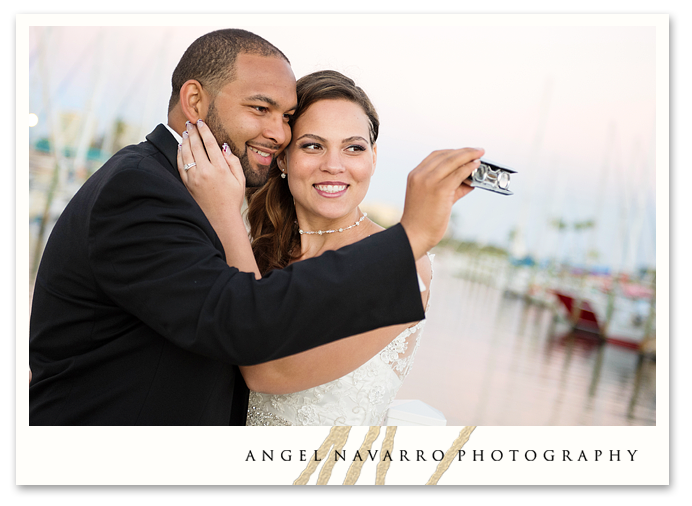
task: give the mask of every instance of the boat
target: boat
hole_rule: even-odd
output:
[[[645,286],[630,284],[625,290],[621,287],[614,289],[606,284],[599,290],[591,290],[587,297],[578,297],[569,292],[555,289],[551,290],[557,301],[557,315],[571,325],[572,329],[592,334],[607,343],[655,354],[655,333],[652,307],[652,291]]]

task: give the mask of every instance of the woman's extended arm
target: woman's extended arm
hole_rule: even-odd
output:
[[[249,389],[259,392],[273,394],[283,394],[296,392],[320,385],[339,378],[361,366],[387,346],[396,336],[415,323],[380,328],[372,331],[356,335],[294,355],[257,365],[239,367]],[[431,267],[429,258],[425,256],[416,262],[418,272],[426,287],[425,291],[421,292],[423,307],[427,306],[431,276]],[[320,332],[317,327],[314,332]]]
[[[245,178],[241,164],[237,157],[232,154],[226,143],[222,152],[208,127],[200,120],[196,126],[189,122],[177,155],[178,169],[182,180],[201,208],[217,234],[224,248],[227,264],[244,272],[252,272],[258,280],[261,277],[252,250],[241,212],[245,191]]]

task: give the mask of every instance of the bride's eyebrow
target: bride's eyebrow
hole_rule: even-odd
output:
[[[313,134],[307,133],[295,139],[295,141],[308,137],[316,140],[323,143],[327,143],[327,140],[317,135]],[[367,143],[368,141],[361,136],[352,136],[342,140],[342,143],[346,143],[356,141],[362,141]]]
[[[360,136],[353,136],[342,140],[344,141],[341,141],[345,143],[361,140],[359,141],[368,142],[366,139]]]
[[[325,143],[327,142],[327,140],[317,135],[308,133],[304,134],[296,139],[295,140],[297,141],[306,137],[314,139],[320,142]]]

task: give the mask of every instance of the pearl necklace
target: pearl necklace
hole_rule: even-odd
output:
[[[299,232],[301,235],[306,234],[306,235],[317,234],[319,235],[345,231],[357,226],[367,217],[367,213],[364,213],[362,217],[353,224],[345,228],[342,228],[330,230],[306,231],[299,229]]]

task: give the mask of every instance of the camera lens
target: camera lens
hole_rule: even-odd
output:
[[[474,181],[478,182],[482,182],[486,179],[487,173],[487,166],[486,166],[482,164],[476,169],[475,169],[472,175]]]
[[[498,186],[502,189],[507,189],[509,185],[510,181],[510,175],[505,172],[500,173],[500,174],[498,178]]]

